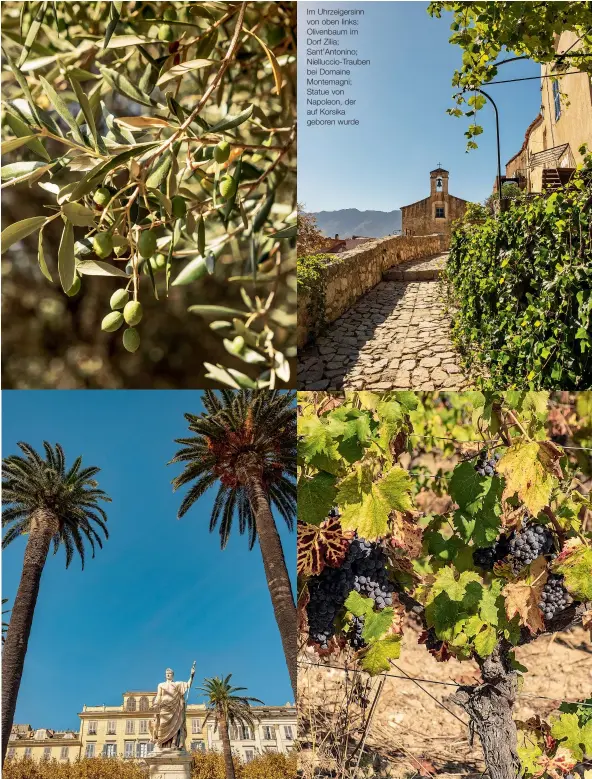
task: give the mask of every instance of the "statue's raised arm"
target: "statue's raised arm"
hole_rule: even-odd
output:
[[[188,688],[186,689],[190,690],[195,675],[196,661],[194,660],[193,664],[191,669],[190,676],[188,683]]]

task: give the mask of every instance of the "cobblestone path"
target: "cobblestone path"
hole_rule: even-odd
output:
[[[378,284],[341,317],[330,325],[324,335],[317,338],[316,343],[299,352],[299,385],[301,389],[365,389],[378,390],[399,389],[432,390],[444,389],[461,390],[471,386],[458,365],[458,358],[450,341],[448,316],[444,313],[440,285],[437,280],[411,280],[418,278],[436,279],[446,260],[446,254],[428,261],[422,260],[406,264],[387,272],[387,279]]]

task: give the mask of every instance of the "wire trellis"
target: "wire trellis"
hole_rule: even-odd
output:
[[[448,686],[457,688],[467,685],[462,685],[456,682],[449,682],[419,677],[415,677],[405,674],[396,674],[385,672],[381,674],[387,677],[407,680],[417,682],[429,683],[444,686]],[[517,697],[536,699],[575,704],[584,707],[592,708],[592,703],[588,703],[577,700],[544,696],[518,692]],[[297,661],[297,665],[339,670],[347,672],[353,671],[370,675],[368,671],[361,669],[335,665],[332,664]]]

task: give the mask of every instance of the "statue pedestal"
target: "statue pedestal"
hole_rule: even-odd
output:
[[[145,758],[145,762],[149,769],[149,779],[191,779],[191,768],[192,758],[190,754],[183,750],[164,750],[160,751],[155,751]]]

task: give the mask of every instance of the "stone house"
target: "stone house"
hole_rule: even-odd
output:
[[[516,178],[520,187],[529,193],[551,189],[567,182],[576,166],[584,157],[578,150],[585,143],[592,152],[592,80],[589,74],[579,71],[571,62],[567,56],[563,61],[541,65],[541,105],[540,112],[527,129],[522,147],[506,164],[506,178]],[[557,53],[577,53],[578,41],[575,33],[565,32],[556,37],[555,48]],[[555,73],[559,75],[556,81],[547,77]]]
[[[466,208],[467,201],[450,194],[448,189],[449,177],[449,172],[440,167],[430,171],[430,196],[414,203],[401,207],[402,217],[402,236],[441,235],[450,236],[452,223],[463,216]]]

